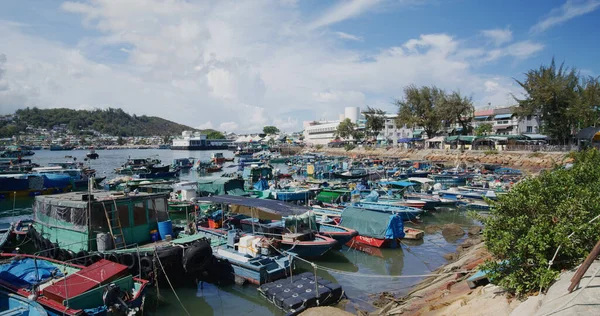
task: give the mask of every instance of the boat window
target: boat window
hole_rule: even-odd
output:
[[[138,226],[146,224],[147,222],[146,214],[145,201],[141,201],[134,204],[134,226]]]
[[[106,222],[106,216],[104,210],[104,209],[101,204],[95,204],[92,206],[90,224],[90,229],[92,232],[96,232],[100,231],[101,232],[108,231],[108,226]],[[110,206],[107,206],[108,209],[110,209]]]
[[[54,208],[53,212],[56,214],[55,218],[66,222],[71,222],[71,208],[59,206],[55,206],[52,208]]]
[[[127,204],[123,205],[119,205],[117,206],[119,219],[120,221],[121,227],[128,227],[130,226],[129,217],[129,208]]]
[[[72,208],[71,211],[71,223],[78,226],[87,226],[87,208]]]
[[[149,202],[149,219],[151,222],[156,221],[163,221],[168,220],[169,217],[167,211],[167,207],[166,200],[163,198],[158,198],[160,199],[155,199]]]

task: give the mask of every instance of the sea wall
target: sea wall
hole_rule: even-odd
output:
[[[425,160],[452,163],[456,163],[461,162],[469,164],[497,164],[509,167],[527,170],[538,170],[546,168],[550,168],[557,164],[563,164],[570,161],[567,157],[568,153],[564,152],[535,152],[513,151],[482,151],[468,150],[464,151],[454,150],[416,149],[411,150],[399,149],[391,149],[379,148],[375,149],[363,148],[358,148],[348,151],[342,148],[323,148],[318,151],[328,155],[345,156],[356,158],[372,157],[385,158],[393,158],[413,160]],[[307,152],[312,150],[306,149]]]

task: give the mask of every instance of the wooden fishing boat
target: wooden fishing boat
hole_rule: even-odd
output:
[[[13,316],[44,316],[48,315],[44,308],[39,304],[26,298],[10,293],[4,291],[0,291],[0,315]]]
[[[318,223],[319,233],[326,236],[330,237],[336,240],[338,243],[335,248],[339,249],[340,248],[355,237],[358,236],[358,232],[356,230],[341,226],[337,225],[328,224],[322,223]]]
[[[393,205],[388,203],[372,202],[360,202],[358,203],[352,203],[347,205],[355,208],[368,209],[366,210],[376,211],[389,214],[396,214],[400,216],[403,220],[408,221],[414,220],[418,218],[424,211],[421,209],[405,206],[397,205]]]
[[[32,299],[53,315],[105,315],[110,310],[117,313],[134,314],[142,312],[148,281],[132,277],[127,271],[127,266],[102,259],[87,267],[32,255],[1,253],[0,257],[12,261],[0,265],[0,285],[13,293],[25,298]],[[30,270],[37,273],[23,273]]]
[[[277,189],[275,190],[270,190],[273,197],[278,200],[285,201],[307,201],[314,196],[314,191],[306,189]]]
[[[224,195],[201,198],[198,203],[217,203],[229,205],[230,210],[238,215],[229,218],[228,222],[229,226],[253,234],[276,238],[280,250],[304,257],[319,257],[328,251],[338,243],[335,239],[325,236],[317,232],[316,219],[310,210],[280,201],[274,200],[256,199],[238,196]],[[223,230],[217,230],[223,234],[227,233]],[[308,228],[304,223],[308,223]],[[258,218],[266,218],[261,220]]]
[[[341,225],[358,231],[360,235],[353,237],[352,242],[359,243],[380,248],[385,247],[394,248],[398,247],[398,240],[405,237],[403,221],[399,215],[395,214],[387,214],[382,212],[352,207],[348,207],[343,211],[341,219]]]
[[[214,166],[210,166],[204,169],[206,173],[213,173],[222,171],[222,166],[220,165],[212,165]]]

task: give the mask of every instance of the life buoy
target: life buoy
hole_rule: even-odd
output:
[[[78,264],[86,266],[89,260],[89,254],[88,252],[84,250],[80,250],[76,255],[76,260],[74,261]]]
[[[75,252],[74,252],[71,250],[67,250],[67,260],[71,260],[75,258],[76,256]]]
[[[153,264],[152,257],[148,256],[143,256],[145,257],[141,257],[139,262],[141,273],[141,277],[144,279],[148,279],[150,274],[152,273],[153,268]]]
[[[136,266],[137,262],[137,256],[131,253],[123,253],[119,259],[119,263],[128,267],[129,270],[133,270]]]

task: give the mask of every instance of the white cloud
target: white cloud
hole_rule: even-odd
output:
[[[497,46],[510,42],[512,39],[512,32],[510,29],[506,28],[507,29],[496,29],[484,30],[481,32],[483,36],[490,40],[491,41]]]
[[[541,20],[531,28],[531,32],[542,32],[550,28],[568,21],[576,17],[590,13],[594,11],[600,7],[600,0],[582,0],[584,1],[567,0],[561,7],[552,9],[548,15],[543,19]]]
[[[238,130],[239,126],[236,122],[224,122],[219,125],[219,130],[230,132]]]
[[[197,126],[196,129],[204,130],[205,129],[213,129],[213,125],[211,121],[208,121],[204,123]]]
[[[301,130],[301,121],[324,118],[337,119],[344,107],[386,104],[401,95],[403,87],[410,84],[425,85],[434,84],[446,89],[459,89],[467,95],[474,95],[475,101],[498,97],[499,91],[487,89],[483,83],[491,76],[478,73],[477,65],[504,57],[523,59],[537,52],[544,46],[531,42],[520,42],[504,47],[470,47],[466,40],[447,34],[426,34],[399,41],[392,46],[370,51],[347,48],[342,39],[330,36],[333,31],[321,28],[368,11],[374,4],[358,1],[342,2],[326,12],[318,29],[310,30],[311,22],[304,21],[301,10],[291,1],[266,0],[257,2],[228,0],[199,2],[146,0],[118,1],[96,0],[89,2],[65,3],[61,8],[80,17],[84,26],[93,30],[74,45],[48,40],[23,29],[23,25],[0,22],[0,38],[11,45],[0,46],[0,54],[6,55],[6,62],[0,62],[0,112],[7,113],[24,106],[86,108],[120,107],[130,113],[158,116],[192,126],[212,127],[221,130],[240,132],[258,132],[265,125],[275,125],[285,131]],[[108,60],[98,57],[108,50],[113,50],[125,59]],[[500,77],[501,87],[511,80]]]
[[[348,1],[339,1],[337,5],[334,6],[328,10],[309,25],[309,29],[314,29],[340,22],[347,19],[355,17],[361,14],[377,5],[381,0],[350,0]]]
[[[520,41],[502,48],[495,49],[488,51],[486,56],[483,60],[487,62],[496,60],[502,57],[513,57],[522,60],[530,57],[543,50],[545,45],[536,42],[528,41]]]
[[[335,34],[341,39],[356,41],[363,41],[363,37],[358,36],[343,32],[337,32],[333,33]]]

